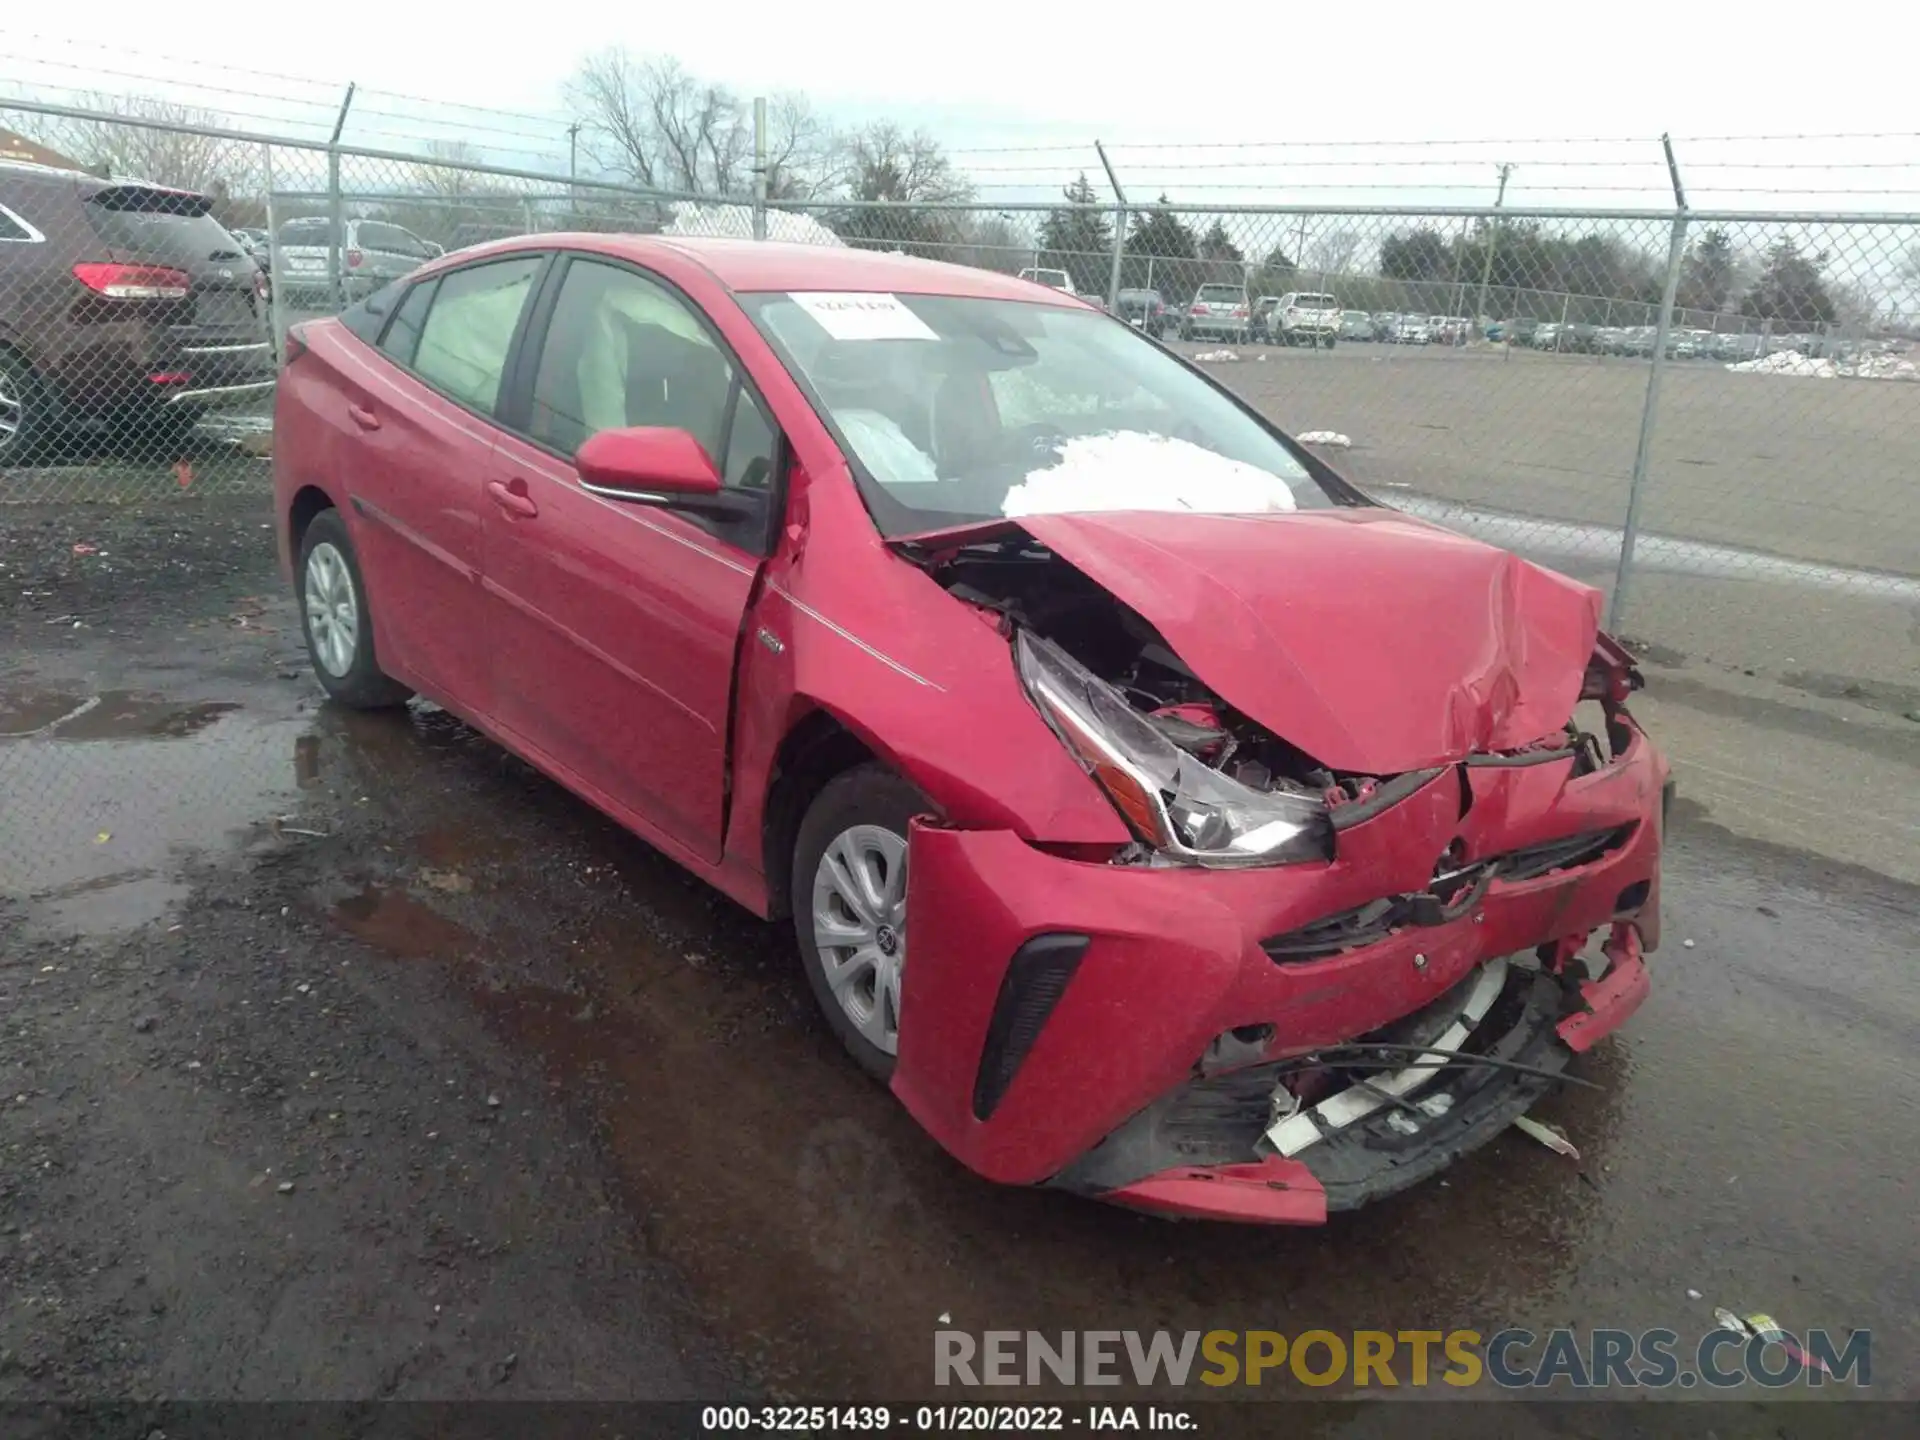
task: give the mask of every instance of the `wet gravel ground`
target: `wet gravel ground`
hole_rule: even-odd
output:
[[[362,717],[319,705],[255,510],[239,504],[175,537],[166,510],[0,514],[0,866],[0,1397],[639,1397],[757,1391],[836,1399],[926,1396],[937,1316],[970,1330],[1672,1326],[1691,1342],[1720,1305],[1769,1311],[1790,1327],[1873,1328],[1876,1392],[1920,1399],[1920,1259],[1914,1248],[1913,923],[1920,891],[1804,853],[1740,840],[1685,804],[1675,818],[1655,993],[1630,1026],[1579,1066],[1602,1089],[1564,1093],[1541,1107],[1583,1150],[1578,1165],[1510,1133],[1433,1185],[1313,1232],[1167,1225],[1052,1194],[990,1188],[957,1168],[842,1057],[815,1018],[786,933],[763,926],[441,711]],[[128,563],[106,575],[77,542]]]

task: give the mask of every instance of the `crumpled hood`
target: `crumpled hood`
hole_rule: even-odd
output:
[[[1576,704],[1599,628],[1601,592],[1502,551],[1382,507],[1241,516],[1134,512],[1023,516],[1017,525],[1144,616],[1205,683],[1232,705],[1330,768],[1389,775],[1457,760],[1472,752],[1515,749],[1562,729]]]

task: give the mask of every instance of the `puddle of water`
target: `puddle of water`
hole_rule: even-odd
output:
[[[177,877],[190,854],[223,844],[283,812],[296,786],[295,744],[312,723],[300,717],[268,718],[248,714],[232,703],[179,702],[139,692],[111,691],[94,696],[62,690],[10,688],[0,693],[0,804],[0,895],[29,901],[29,918],[67,932],[115,933],[162,917],[185,896],[187,887]]]
[[[363,942],[389,954],[406,959],[458,960],[475,952],[480,947],[479,937],[401,889],[369,883],[356,893],[334,904],[331,916],[340,927]]]

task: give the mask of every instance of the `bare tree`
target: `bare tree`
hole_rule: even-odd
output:
[[[829,125],[803,94],[791,92],[769,98],[767,122],[767,194],[772,201],[820,199],[840,186],[847,179],[842,148]]]
[[[1330,232],[1316,241],[1310,253],[1310,268],[1332,275],[1343,275],[1349,272],[1363,245],[1363,237],[1355,230],[1341,229]]]
[[[113,178],[144,179],[157,184],[210,194],[221,200],[251,194],[259,188],[259,148],[250,144],[159,126],[217,128],[222,120],[212,112],[148,96],[98,93],[78,97],[76,105],[112,119],[48,119],[44,127],[44,143],[73,157],[89,169]]]
[[[752,134],[748,108],[725,87],[698,78],[672,58],[638,60],[620,47],[611,47],[585,57],[567,86],[567,95],[580,116],[591,155],[607,170],[648,187],[723,194],[745,192],[751,179]]]
[[[907,133],[891,121],[876,121],[846,136],[844,142],[850,164],[849,187],[855,200],[931,203],[966,201],[972,197],[972,185],[953,165],[938,142],[922,130]]]

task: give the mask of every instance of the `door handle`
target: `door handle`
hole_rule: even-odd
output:
[[[539,512],[537,504],[529,495],[513,490],[505,483],[498,481],[488,481],[486,487],[488,494],[501,509],[511,514],[527,518],[535,517]]]
[[[370,408],[350,403],[348,407],[349,416],[358,427],[367,431],[379,430],[381,424],[379,416]]]

